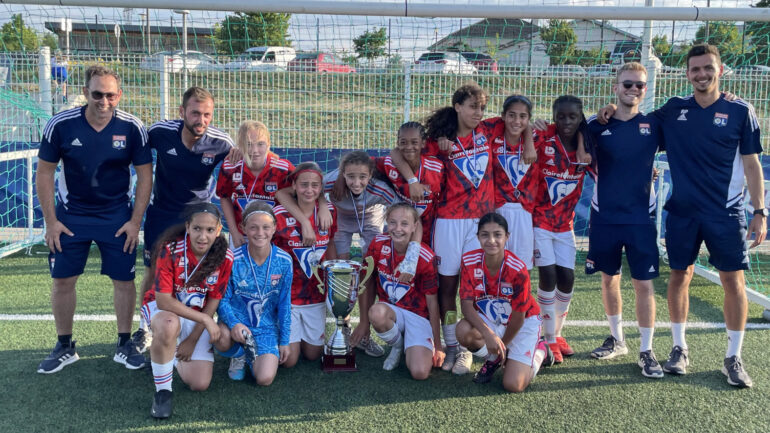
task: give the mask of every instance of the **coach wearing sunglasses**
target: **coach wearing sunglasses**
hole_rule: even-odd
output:
[[[144,360],[131,341],[130,334],[136,297],[135,278],[136,248],[141,221],[150,196],[152,181],[152,159],[144,126],[138,118],[116,108],[121,98],[120,77],[113,71],[102,66],[91,66],[86,71],[86,83],[83,89],[88,105],[60,112],[51,118],[44,129],[40,147],[36,183],[38,197],[45,221],[45,241],[50,250],[49,263],[53,283],[51,299],[58,338],[55,348],[38,366],[38,373],[51,374],[78,360],[72,335],[76,296],[75,288],[78,277],[84,270],[92,242],[96,242],[102,257],[101,273],[113,279],[114,301],[118,330],[118,343],[113,360],[132,369],[142,368]],[[131,164],[135,169],[137,176],[135,203],[131,203]],[[55,172],[60,161],[62,166],[54,199]]]

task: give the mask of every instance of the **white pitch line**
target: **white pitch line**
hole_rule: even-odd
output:
[[[0,314],[0,321],[54,321],[53,314]],[[74,318],[77,321],[110,322],[117,320],[115,315],[106,314],[102,315],[76,314]],[[568,320],[564,325],[570,327],[603,327],[608,326],[608,322],[600,320]],[[687,329],[724,329],[726,325],[722,322],[687,322]],[[770,323],[746,323],[746,329],[770,329]],[[671,328],[670,322],[655,322],[655,328]],[[636,327],[638,322],[632,321],[625,321],[621,324],[626,327]],[[351,317],[351,323],[358,323],[359,317]],[[326,323],[335,323],[335,319],[331,318],[327,318]],[[133,320],[139,322],[139,315],[134,315]]]

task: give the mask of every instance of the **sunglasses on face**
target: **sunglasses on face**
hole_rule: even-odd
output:
[[[114,101],[118,96],[118,94],[109,92],[105,93],[98,91],[90,91],[91,98],[95,100],[101,100],[102,98],[106,98],[110,101]]]
[[[630,89],[634,86],[636,86],[636,88],[640,90],[644,89],[647,85],[646,82],[639,81],[633,82],[635,81],[626,80],[628,81],[623,81],[622,84],[625,89]]]

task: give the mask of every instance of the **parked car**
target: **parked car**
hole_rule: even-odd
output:
[[[762,65],[743,65],[735,68],[733,72],[737,75],[766,75],[770,74],[770,67]]]
[[[463,57],[475,67],[479,73],[487,73],[498,74],[498,62],[493,58],[487,54],[475,52],[461,52],[462,57]]]
[[[612,76],[615,70],[614,66],[609,64],[603,64],[599,65],[596,65],[586,68],[587,75],[590,77],[605,77]]]
[[[296,57],[296,53],[294,49],[290,47],[259,46],[261,47],[253,47],[248,49],[235,60],[224,65],[224,70],[240,70],[265,71],[286,70],[288,63]]]
[[[444,74],[474,74],[478,71],[475,66],[469,62],[458,52],[429,52],[421,55],[414,63],[414,73],[431,74],[441,73]]]
[[[297,72],[336,73],[355,73],[356,69],[351,66],[344,63],[341,59],[334,55],[322,52],[314,53],[299,53],[293,60],[288,63],[287,68],[288,71]]]
[[[144,58],[140,64],[140,69],[156,71],[163,71],[163,67],[162,63],[164,58],[166,59],[166,70],[173,73],[180,72],[186,68],[189,71],[223,70],[223,65],[210,56],[198,51],[187,51],[186,63],[182,49],[174,51],[167,51],[159,52]]]
[[[548,76],[571,77],[584,77],[588,75],[587,71],[582,67],[578,65],[553,65],[549,66],[544,70],[543,75]]]

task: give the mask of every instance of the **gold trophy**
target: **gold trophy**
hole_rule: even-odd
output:
[[[313,273],[321,283],[318,287],[322,292],[326,289],[326,300],[328,310],[336,320],[336,327],[326,342],[322,359],[322,367],[324,372],[347,371],[358,371],[355,359],[355,353],[350,346],[348,338],[350,333],[342,331],[349,326],[345,321],[355,307],[358,295],[365,290],[365,284],[371,275],[374,268],[372,257],[367,257],[364,263],[348,260],[330,260],[322,262],[319,266],[313,269]],[[320,278],[318,274],[318,268],[324,269],[324,279]],[[361,278],[361,270],[365,270],[365,276]]]

